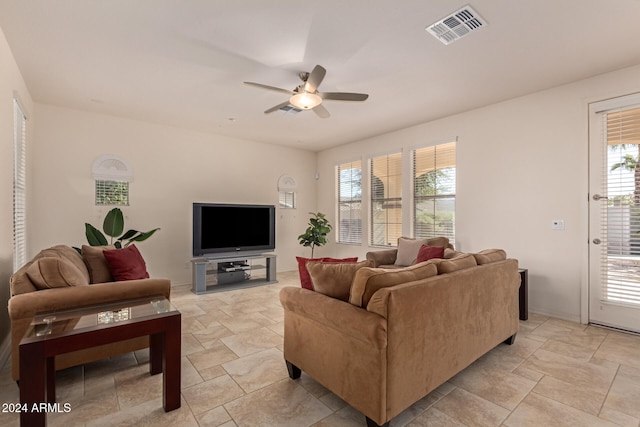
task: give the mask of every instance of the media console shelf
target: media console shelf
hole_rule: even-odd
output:
[[[249,287],[272,283],[276,283],[276,254],[260,254],[221,258],[213,257],[192,259],[192,292],[199,294]]]

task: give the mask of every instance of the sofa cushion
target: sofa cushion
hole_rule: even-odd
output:
[[[36,254],[33,259],[24,265],[11,276],[10,281],[10,291],[12,296],[37,291],[38,289],[26,273],[27,270],[35,260],[45,257],[50,257],[63,259],[72,263],[81,273],[88,283],[90,279],[88,271],[80,254],[74,249],[66,245],[57,245],[46,249],[45,249]]]
[[[345,301],[349,301],[350,288],[355,275],[358,270],[364,267],[369,267],[373,264],[368,260],[363,261],[343,263],[329,263],[312,261],[307,263],[306,266],[310,276],[314,290],[325,295]]]
[[[37,289],[47,289],[74,286],[87,285],[89,284],[82,272],[69,261],[62,258],[52,257],[41,257],[34,261],[26,270],[26,274]]]
[[[406,266],[412,265],[416,263],[418,253],[422,245],[447,247],[449,244],[449,239],[445,237],[439,237],[424,239],[417,239],[405,237],[400,237],[398,240],[396,261],[395,259],[395,265]]]
[[[306,267],[307,262],[311,261],[318,262],[327,262],[331,263],[348,262],[357,262],[357,257],[346,258],[344,259],[339,259],[327,257],[321,258],[310,258],[296,257],[298,264],[298,268],[300,279],[302,289],[303,288],[311,290],[314,290],[312,282]]]
[[[442,260],[437,263],[438,274],[444,274],[476,266],[477,264],[475,257],[471,254],[462,254],[450,259]]]
[[[82,245],[82,255],[90,275],[90,283],[100,283],[111,282],[114,280],[103,252],[105,250],[114,250],[117,248],[113,245],[101,246],[94,246]]]
[[[122,281],[149,278],[149,275],[146,269],[146,264],[142,256],[134,244],[125,248],[112,250],[108,250],[102,251],[109,266],[111,273],[116,281]]]
[[[444,258],[445,248],[438,246],[422,245],[419,251],[417,256],[416,263],[420,263],[431,259],[438,258]]]
[[[82,274],[89,283],[90,279],[89,273],[82,257],[78,251],[71,247],[66,245],[56,245],[39,252],[34,258],[33,260],[44,257],[54,257],[64,259],[72,263]]]
[[[487,264],[492,262],[501,261],[506,259],[506,252],[501,249],[487,249],[473,255],[475,258],[478,265],[482,265]]]
[[[349,302],[354,305],[361,307],[366,308],[373,294],[381,288],[394,286],[402,283],[406,283],[438,275],[438,268],[434,263],[424,262],[412,266],[394,269],[374,268],[362,268],[357,271],[353,280],[350,291]]]

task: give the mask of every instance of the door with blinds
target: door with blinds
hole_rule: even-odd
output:
[[[590,104],[589,157],[589,322],[631,331],[640,332],[640,164],[640,94]]]

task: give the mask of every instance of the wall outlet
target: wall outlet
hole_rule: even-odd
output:
[[[564,220],[558,219],[554,219],[553,221],[552,219],[552,224],[551,226],[552,230],[564,230],[565,228],[565,224]]]

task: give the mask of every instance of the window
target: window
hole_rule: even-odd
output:
[[[438,236],[444,236],[453,241],[455,237],[455,204],[456,182],[456,141],[413,150],[413,172],[414,176],[413,189],[414,202],[413,217],[413,235],[417,238],[424,238]]]
[[[296,195],[297,185],[296,181],[292,176],[286,175],[282,175],[278,180],[279,204],[279,208],[284,209],[296,209]]]
[[[337,166],[338,220],[338,229],[337,238],[339,243],[345,243],[358,244],[362,242],[362,177],[361,160],[342,164]]]
[[[371,245],[396,246],[398,238],[402,236],[402,152],[372,158],[370,162],[371,218]]]
[[[126,160],[113,155],[103,155],[96,159],[92,166],[92,175],[95,182],[95,204],[98,206],[110,205],[129,206],[130,202],[129,193],[129,185],[133,178],[133,170]]]
[[[281,190],[279,193],[279,207],[282,209],[296,209],[296,199],[295,197],[296,193],[292,191]]]
[[[26,235],[26,118],[24,113],[17,100],[14,97],[14,167],[13,190],[13,225],[14,261],[13,266],[15,272],[27,262]]]
[[[118,205],[129,206],[129,182],[125,181],[101,180],[96,179],[95,182],[95,196],[96,198],[95,203],[97,206],[102,205]]]

